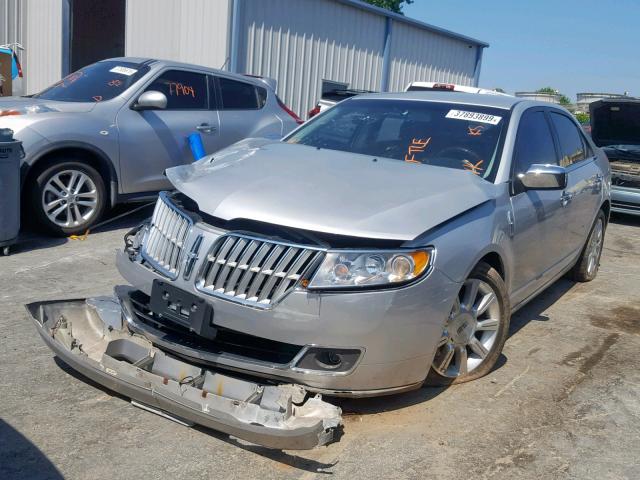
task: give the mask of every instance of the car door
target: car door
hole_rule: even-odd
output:
[[[193,157],[189,146],[188,135],[200,131],[206,152],[212,152],[218,149],[220,144],[219,119],[215,105],[206,73],[183,69],[171,68],[161,72],[139,92],[159,91],[167,97],[166,109],[137,111],[131,108],[132,104],[126,104],[118,113],[116,120],[119,137],[121,190],[125,193],[156,191],[169,188],[170,184],[164,176],[165,169],[175,166],[192,162]]]
[[[583,247],[600,205],[601,194],[604,178],[597,164],[595,154],[588,145],[578,125],[566,113],[553,109],[550,113],[551,122],[557,138],[561,154],[560,163],[567,171],[567,187],[563,195],[564,215],[565,219],[563,237],[564,253],[569,263]]]
[[[225,144],[229,145],[245,138],[258,137],[277,139],[282,138],[282,122],[271,112],[265,109],[268,92],[266,88],[220,75],[216,75],[214,79],[217,86],[220,101],[220,132]]]
[[[513,296],[513,303],[516,304],[537,290],[543,282],[543,275],[554,266],[563,255],[564,230],[563,226],[564,214],[561,200],[562,190],[526,190],[519,180],[519,175],[524,174],[532,164],[558,165],[558,157],[556,145],[544,107],[526,110],[520,120],[517,133],[512,164],[511,196],[512,214],[512,248],[515,266],[512,280]]]

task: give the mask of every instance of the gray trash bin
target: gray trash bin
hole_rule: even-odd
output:
[[[0,252],[6,256],[9,252],[9,247],[17,241],[20,227],[20,162],[24,155],[22,143],[13,138],[13,130],[0,128]]]

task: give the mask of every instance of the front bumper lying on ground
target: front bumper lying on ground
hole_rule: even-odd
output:
[[[308,449],[334,441],[341,424],[341,409],[323,401],[320,395],[310,396],[301,386],[262,384],[221,374],[167,355],[142,336],[132,334],[123,323],[121,308],[117,299],[108,297],[101,298],[33,303],[27,306],[39,333],[45,342],[63,361],[82,374],[105,387],[143,404],[154,411],[165,412],[188,423],[199,424],[256,444],[279,449]]]

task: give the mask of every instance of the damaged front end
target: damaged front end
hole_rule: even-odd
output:
[[[107,388],[130,398],[136,405],[188,425],[198,424],[255,444],[277,449],[308,449],[327,444],[337,439],[342,422],[340,408],[324,402],[320,395],[311,396],[301,385],[259,383],[222,374],[213,369],[167,355],[144,337],[129,331],[123,319],[120,303],[115,297],[100,297],[83,300],[73,300],[31,303],[27,306],[39,333],[45,342],[63,361],[82,374]]]

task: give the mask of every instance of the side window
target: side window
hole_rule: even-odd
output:
[[[551,113],[551,118],[559,139],[562,157],[560,163],[561,166],[566,167],[572,164],[586,159],[585,145],[577,126],[568,118],[561,114],[555,113]]]
[[[164,93],[167,98],[167,110],[185,110],[208,109],[208,98],[207,79],[206,75],[193,72],[175,70],[171,70],[163,73],[152,82],[144,91],[156,90]]]
[[[262,108],[266,100],[266,90],[248,83],[237,81],[222,77],[218,77],[221,92],[222,108],[225,110],[254,110]],[[259,94],[258,90],[263,90],[262,95]]]
[[[520,121],[515,146],[515,175],[526,172],[532,164],[557,164],[557,159],[556,152],[550,128],[543,111],[533,111],[531,112],[525,112]]]

